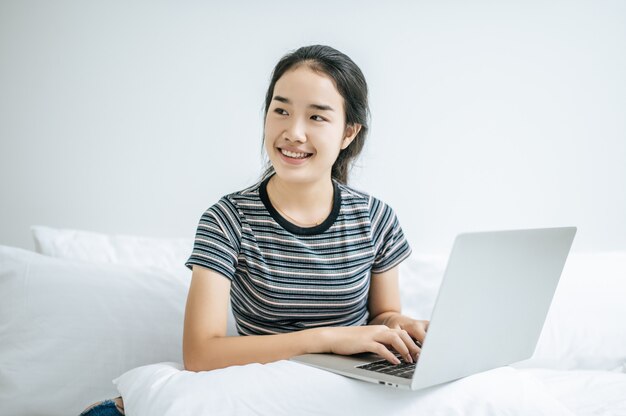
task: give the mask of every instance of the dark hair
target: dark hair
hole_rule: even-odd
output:
[[[361,70],[348,56],[331,47],[323,45],[312,45],[301,47],[283,56],[273,70],[269,87],[266,93],[264,115],[264,124],[273,95],[275,84],[285,72],[304,64],[313,70],[327,75],[333,80],[338,91],[344,100],[346,127],[357,123],[362,126],[356,137],[346,149],[341,150],[332,168],[331,176],[340,182],[346,184],[350,167],[354,160],[361,152],[367,135],[370,112],[368,105],[368,94],[367,83]],[[262,177],[267,177],[274,170],[269,162]]]

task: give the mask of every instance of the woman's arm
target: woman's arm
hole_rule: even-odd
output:
[[[368,306],[370,314],[370,318],[369,325],[385,325],[385,320],[392,316],[401,314],[401,304],[398,279],[399,271],[399,265],[385,272],[378,274],[372,274],[370,282],[369,297]]]
[[[398,277],[399,273],[399,265],[381,274],[372,274],[370,285],[369,300],[369,308],[371,320],[368,325],[385,325],[390,328],[403,330],[421,345],[425,337],[429,322],[425,320],[417,320],[401,314],[401,306]],[[411,351],[413,345],[409,345]]]
[[[381,325],[372,325],[352,327],[324,327],[283,334],[255,336],[226,337],[228,303],[230,294],[230,281],[219,273],[194,265],[185,314],[183,341],[183,357],[185,369],[192,371],[206,371],[236,365],[243,365],[251,363],[268,363],[307,353],[330,352],[347,355],[365,352],[376,353],[391,362],[398,363],[397,359],[387,346],[391,347],[407,356],[416,354],[417,348],[404,330]]]
[[[228,303],[230,294],[230,280],[216,272],[202,267],[193,266],[192,279],[187,300],[185,315],[183,341],[183,357],[185,369],[193,371],[202,371],[252,363],[267,363],[307,353],[322,352],[324,349],[321,337],[322,328],[306,330],[286,334],[233,337],[226,337]]]

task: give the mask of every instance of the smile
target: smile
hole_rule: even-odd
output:
[[[279,149],[282,154],[290,158],[295,159],[304,159],[309,157],[313,155],[310,153],[297,153],[282,149]]]

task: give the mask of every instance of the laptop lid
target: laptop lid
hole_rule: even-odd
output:
[[[430,321],[429,329],[418,361],[411,385],[412,389],[438,384],[490,369],[520,361],[532,357],[576,231],[575,227],[468,233],[456,237]]]

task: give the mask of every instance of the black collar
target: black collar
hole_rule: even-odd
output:
[[[294,234],[301,235],[311,235],[320,234],[324,232],[332,226],[338,217],[341,205],[341,193],[337,183],[334,179],[332,180],[333,184],[333,207],[328,217],[321,224],[311,227],[301,227],[292,223],[286,219],[274,208],[269,199],[266,188],[269,181],[273,175],[270,175],[260,184],[259,191],[260,198],[266,208],[274,220],[286,230]]]

